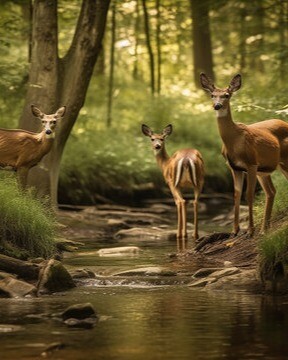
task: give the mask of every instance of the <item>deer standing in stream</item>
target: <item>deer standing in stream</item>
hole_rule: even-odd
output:
[[[282,120],[276,119],[265,120],[248,125],[233,122],[230,107],[230,99],[233,93],[241,88],[241,75],[239,74],[233,77],[228,87],[223,89],[216,88],[211,80],[203,73],[200,74],[200,80],[202,87],[211,94],[214,109],[217,117],[219,132],[223,142],[222,153],[228,164],[231,170],[234,182],[234,227],[233,232],[236,236],[240,229],[239,224],[239,210],[243,184],[244,172],[247,176],[247,186],[246,195],[249,211],[249,218],[248,233],[251,237],[254,233],[253,210],[253,205],[255,189],[257,178],[265,193],[266,197],[263,224],[262,222],[261,233],[264,233],[270,225],[270,221],[274,199],[276,191],[271,178],[271,173],[278,167],[288,180],[288,124]]]
[[[143,124],[142,127],[142,131],[144,135],[150,137],[152,143],[152,147],[158,164],[162,171],[164,178],[170,189],[177,207],[178,224],[177,237],[177,243],[179,251],[186,248],[187,236],[187,210],[186,201],[183,197],[182,192],[183,188],[194,189],[195,198],[194,201],[194,239],[198,239],[198,203],[204,182],[204,164],[200,152],[195,149],[184,149],[176,151],[171,157],[167,154],[165,147],[165,140],[172,132],[172,124],[165,127],[161,134],[154,133],[147,125]]]
[[[66,108],[65,106],[60,108],[53,114],[48,115],[44,113],[35,106],[31,104],[31,109],[34,116],[38,118],[42,123],[43,132],[36,133],[19,129],[0,129],[0,169],[7,170],[14,170],[17,174],[17,179],[20,186],[24,189],[26,186],[28,173],[29,169],[38,164],[40,161],[51,149],[55,135],[55,131],[58,120],[64,116]]]

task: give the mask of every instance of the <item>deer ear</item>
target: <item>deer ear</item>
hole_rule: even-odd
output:
[[[212,81],[208,76],[207,78],[207,75],[203,73],[201,73],[200,76],[200,82],[201,84],[203,89],[210,92],[211,94],[215,89],[215,87]]]
[[[153,132],[152,131],[147,125],[143,124],[142,125],[141,130],[142,128],[142,133],[146,136],[150,136],[148,137],[152,136]]]
[[[31,108],[32,114],[36,117],[42,119],[44,117],[44,113],[34,105],[32,103]]]
[[[171,135],[171,134],[173,130],[173,128],[171,124],[167,125],[163,130],[162,133],[165,137]]]
[[[60,107],[56,112],[57,117],[61,117],[62,118],[65,114],[66,110],[66,106],[62,106],[64,107]]]
[[[234,76],[229,85],[228,89],[230,92],[234,92],[240,89],[241,87],[241,76],[242,75],[238,74]]]

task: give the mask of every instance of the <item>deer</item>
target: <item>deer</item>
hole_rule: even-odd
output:
[[[204,164],[202,156],[198,150],[190,148],[178,150],[170,157],[166,151],[165,146],[165,141],[168,136],[171,135],[173,129],[171,124],[167,125],[163,130],[162,133],[155,133],[146,125],[142,123],[142,130],[143,134],[151,139],[153,151],[164,178],[173,196],[177,209],[178,226],[177,233],[177,239],[178,249],[182,250],[186,247],[187,239],[187,210],[186,201],[183,197],[182,193],[183,189],[194,189],[194,238],[196,241],[199,237],[198,230],[198,205],[200,194],[201,194],[204,182]]]
[[[12,170],[16,172],[17,180],[20,188],[25,189],[27,184],[27,178],[29,170],[38,164],[45,155],[51,150],[55,136],[55,132],[58,120],[64,117],[66,106],[61,107],[53,114],[47,115],[34,105],[31,105],[32,114],[42,122],[42,131],[38,133],[28,131],[20,129],[0,129],[0,169],[5,170]]]
[[[255,230],[253,218],[253,205],[256,185],[258,180],[265,194],[265,201],[264,216],[260,230],[260,234],[265,234],[271,225],[271,217],[274,199],[276,191],[271,178],[271,175],[278,167],[288,180],[288,125],[285,121],[278,119],[272,119],[256,122],[249,125],[241,123],[235,123],[232,118],[230,106],[230,100],[234,92],[238,91],[241,86],[241,75],[237,74],[233,77],[229,85],[225,89],[216,88],[210,78],[203,73],[200,73],[200,80],[202,87],[211,94],[213,107],[216,112],[219,132],[223,142],[222,153],[231,171],[234,185],[234,222],[232,235],[236,236],[240,230],[239,222],[240,204],[243,186],[244,174],[246,174],[247,183],[246,194],[246,199],[249,211],[247,232],[249,237],[253,236]]]

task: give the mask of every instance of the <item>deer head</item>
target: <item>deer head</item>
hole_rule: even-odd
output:
[[[31,110],[34,116],[38,118],[42,123],[43,130],[45,133],[46,138],[54,138],[55,134],[55,130],[57,125],[57,121],[61,119],[64,115],[66,110],[66,106],[60,107],[54,114],[50,114],[48,115],[42,112],[40,109],[33,105],[31,105]]]

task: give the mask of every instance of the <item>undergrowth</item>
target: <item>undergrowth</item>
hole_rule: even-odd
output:
[[[1,184],[0,191],[0,252],[10,256],[23,258],[32,257],[39,257],[50,258],[55,252],[55,244],[54,239],[56,226],[56,222],[50,210],[36,199],[31,192],[24,193],[19,189],[15,180],[2,174],[0,180]]]

